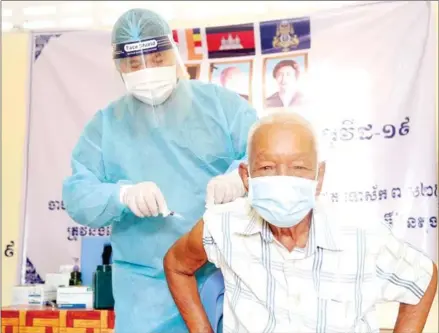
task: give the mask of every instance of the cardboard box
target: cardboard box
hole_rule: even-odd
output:
[[[43,284],[37,284],[35,285],[30,285],[14,286],[13,289],[12,305],[44,305],[48,302],[55,301],[56,299],[56,287],[50,286]]]
[[[91,287],[81,286],[71,286],[67,287],[59,287],[57,290],[56,302],[59,309],[89,309],[93,308],[93,290]]]
[[[81,309],[71,310],[61,310],[54,308],[34,306],[18,306],[2,308],[1,315],[2,333],[41,333],[45,332],[58,333],[113,333],[115,317],[113,311],[105,310],[85,310]]]

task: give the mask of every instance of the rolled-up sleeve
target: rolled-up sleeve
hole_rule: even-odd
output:
[[[220,265],[220,254],[216,243],[214,239],[209,231],[207,226],[205,222],[204,224],[203,233],[203,244],[207,257],[208,261],[214,264],[217,268],[221,268]]]
[[[377,255],[376,268],[377,275],[380,286],[380,299],[391,302],[396,302],[414,305],[418,303],[423,296],[431,280],[433,271],[433,261],[425,254],[404,241],[397,238],[390,230],[383,238],[382,244]]]

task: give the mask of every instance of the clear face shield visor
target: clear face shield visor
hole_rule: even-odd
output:
[[[120,73],[124,82],[128,92],[141,102],[150,106],[155,110],[157,109],[169,99],[176,88],[178,79],[187,78],[187,73],[177,47],[171,35],[167,35],[158,37],[124,43],[113,44],[113,58],[117,69]]]

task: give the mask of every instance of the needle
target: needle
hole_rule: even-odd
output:
[[[173,211],[168,212],[170,213],[164,214],[163,215],[164,217],[168,217],[171,216],[176,218],[183,219],[183,216]]]

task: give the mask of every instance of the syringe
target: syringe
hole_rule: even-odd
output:
[[[164,212],[163,217],[171,217],[169,216],[174,217],[179,219],[183,219],[183,216],[173,211],[169,211],[169,212],[165,214]]]

